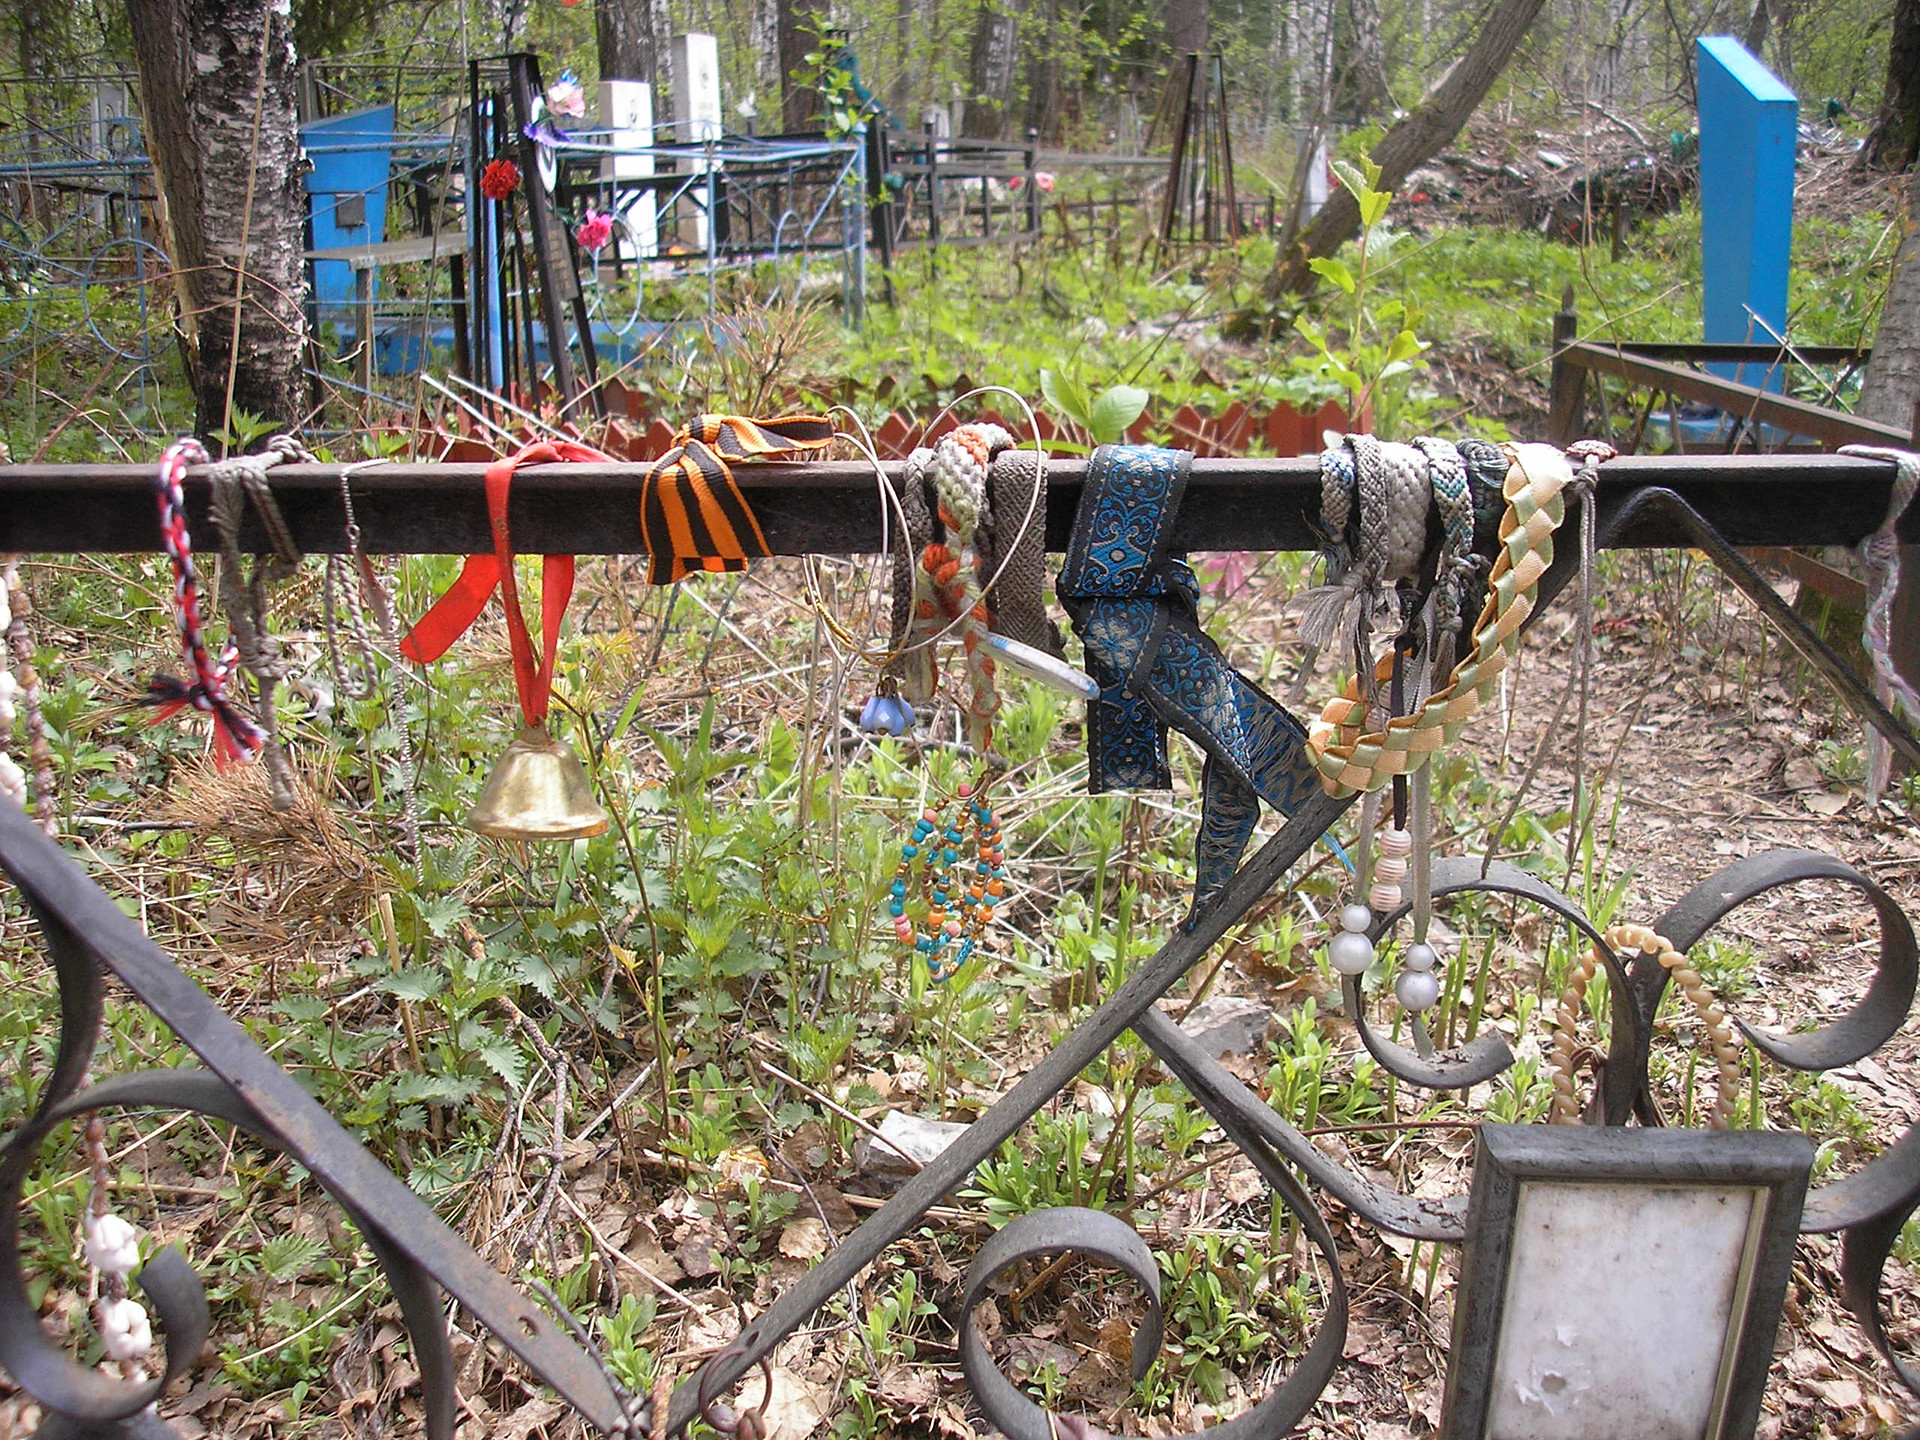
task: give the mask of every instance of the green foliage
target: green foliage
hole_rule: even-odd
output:
[[[1040,389],[1054,415],[1078,425],[1095,445],[1117,442],[1125,437],[1126,430],[1143,412],[1150,398],[1145,389],[1117,383],[1093,397],[1079,380],[1042,368],[1039,373]]]

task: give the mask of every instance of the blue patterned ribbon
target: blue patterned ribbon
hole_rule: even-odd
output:
[[[1305,728],[1276,701],[1232,667],[1197,622],[1198,580],[1183,558],[1170,553],[1171,530],[1187,481],[1191,452],[1156,447],[1109,445],[1094,450],[1057,591],[1084,648],[1087,667],[1103,693],[1089,705],[1089,791],[1171,788],[1166,731],[1173,726],[1205,750],[1202,817],[1196,848],[1196,894],[1189,922],[1226,883],[1252,835],[1261,799],[1288,816],[1321,787],[1305,748]]]

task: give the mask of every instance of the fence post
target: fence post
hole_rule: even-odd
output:
[[[1574,308],[1574,291],[1570,284],[1563,292],[1561,306],[1553,321],[1549,391],[1548,440],[1553,444],[1563,446],[1573,443],[1581,424],[1586,372],[1565,358],[1563,350],[1577,338],[1578,321]]]
[[[866,122],[866,182],[870,224],[878,248],[886,302],[891,308],[896,302],[891,271],[895,237],[895,210],[889,178],[890,147],[884,118],[877,117]]]
[[[1039,238],[1041,216],[1035,166],[1037,153],[1038,127],[1029,126],[1027,132],[1028,143],[1024,157],[1028,210],[1028,240],[1038,243]]]
[[[926,146],[926,176],[928,199],[929,227],[929,240],[934,249],[938,249],[941,233],[937,179],[937,143],[935,123],[930,119],[925,123]]]

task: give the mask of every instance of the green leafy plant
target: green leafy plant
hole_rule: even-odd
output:
[[[1114,384],[1094,396],[1079,379],[1050,369],[1042,369],[1039,374],[1042,393],[1054,416],[1071,422],[1081,430],[1094,445],[1118,442],[1144,411],[1151,395],[1145,390],[1128,384]]]
[[[1375,189],[1381,169],[1369,159],[1362,158],[1359,168],[1336,160],[1331,169],[1359,206],[1362,226],[1353,265],[1337,257],[1319,257],[1309,261],[1312,271],[1338,288],[1352,302],[1344,345],[1331,337],[1325,325],[1300,315],[1294,327],[1313,349],[1311,354],[1292,358],[1293,374],[1345,394],[1350,417],[1365,416],[1384,382],[1411,373],[1428,344],[1415,333],[1422,313],[1402,298],[1374,302],[1369,293],[1370,270],[1395,241],[1384,222],[1392,192]]]

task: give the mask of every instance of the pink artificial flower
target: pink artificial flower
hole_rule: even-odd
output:
[[[595,252],[606,246],[612,238],[613,226],[611,216],[589,209],[575,232],[578,243],[584,249]]]
[[[586,103],[583,89],[578,80],[568,70],[546,91],[546,98],[549,108],[555,115],[570,118],[582,118],[586,112]]]
[[[1044,192],[1051,193],[1055,187],[1055,177],[1051,172],[1037,171],[1034,176],[1035,183],[1038,189]]]

